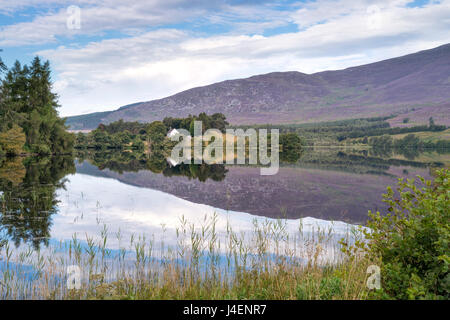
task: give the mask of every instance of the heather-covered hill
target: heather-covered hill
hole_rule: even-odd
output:
[[[210,114],[218,112],[224,113],[232,124],[281,123],[292,123],[313,122],[389,115],[397,114],[398,118],[409,117],[413,120],[410,124],[427,123],[429,117],[433,116],[438,124],[450,124],[448,105],[450,98],[450,43],[433,49],[361,66],[334,71],[328,71],[312,74],[306,74],[299,72],[277,72],[254,76],[244,79],[230,80],[187,90],[166,98],[129,105],[115,111],[70,117],[67,123],[74,129],[88,129],[96,127],[100,123],[107,123],[121,119],[128,121],[149,121],[160,120],[167,116],[179,117],[204,112]],[[394,125],[401,121],[393,121]]]

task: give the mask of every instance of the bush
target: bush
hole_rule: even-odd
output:
[[[12,128],[5,132],[0,132],[0,146],[4,153],[8,155],[20,155],[24,150],[26,139],[25,133],[24,133],[22,128],[16,125],[15,124]]]
[[[389,186],[383,201],[389,204],[388,215],[382,216],[378,211],[375,215],[369,211],[370,220],[367,225],[372,231],[364,231],[368,242],[361,245],[372,259],[380,259],[381,277],[381,289],[374,292],[374,297],[378,298],[399,299],[449,299],[450,283],[449,267],[450,263],[450,199],[450,173],[448,169],[435,170],[436,176],[434,182],[428,181],[421,177],[419,179],[423,186],[419,187],[414,183],[414,179],[403,180],[399,179],[397,190],[398,196]]]
[[[340,297],[342,295],[343,287],[342,281],[340,278],[336,277],[326,277],[321,279],[320,286],[320,298],[323,300],[330,300],[334,298]]]

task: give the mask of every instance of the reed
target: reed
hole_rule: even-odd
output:
[[[0,242],[0,299],[7,299],[365,299],[368,293],[366,286],[368,260],[356,254],[349,256],[341,252],[341,246],[334,236],[332,228],[324,229],[318,228],[312,232],[305,232],[301,222],[296,233],[288,233],[285,220],[255,220],[251,232],[235,232],[229,222],[224,232],[217,232],[217,215],[206,217],[201,224],[196,226],[182,217],[175,231],[176,243],[171,245],[165,243],[166,229],[163,225],[163,236],[155,242],[155,236],[133,235],[125,241],[120,230],[112,234],[106,225],[102,225],[97,236],[74,234],[70,241],[61,241],[46,248],[38,249],[22,246],[14,250],[6,239]],[[80,289],[68,289],[68,266],[78,266],[80,272]],[[357,237],[355,230],[349,230],[344,240],[349,243]],[[110,239],[114,239],[115,247],[108,246]]]

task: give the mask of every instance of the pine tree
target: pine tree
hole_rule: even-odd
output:
[[[1,73],[6,70],[7,70],[7,68],[3,61],[1,57],[0,58],[0,73]],[[1,52],[4,50],[0,49],[0,53]]]
[[[30,67],[21,65],[17,60],[2,82],[0,102],[0,131],[10,130],[14,125],[20,126],[23,130],[26,136],[26,141],[25,148],[32,152],[42,154],[58,153],[59,154],[71,151],[75,138],[74,136],[66,131],[65,119],[59,118],[57,108],[59,107],[57,95],[52,92],[52,87],[50,65],[48,61],[42,63],[39,57],[35,57],[32,62]]]
[[[429,120],[429,127],[431,128],[435,126],[435,123],[433,117],[430,117]]]

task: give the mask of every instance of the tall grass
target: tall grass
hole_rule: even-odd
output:
[[[111,233],[104,224],[97,236],[74,234],[70,241],[61,241],[57,244],[41,249],[25,246],[15,249],[4,239],[0,245],[0,299],[7,299],[363,299],[367,296],[366,283],[368,261],[356,254],[350,257],[343,254],[332,228],[304,232],[301,221],[295,234],[286,230],[286,221],[254,220],[252,232],[235,232],[229,223],[225,232],[217,233],[217,216],[206,218],[198,227],[190,223],[182,216],[175,232],[176,244],[166,245],[164,234],[157,242],[154,236],[134,235],[124,240],[121,231]],[[78,266],[81,271],[80,289],[68,289],[68,266]],[[343,241],[352,242],[361,235],[350,228]],[[115,244],[113,250],[109,244],[112,239]]]

